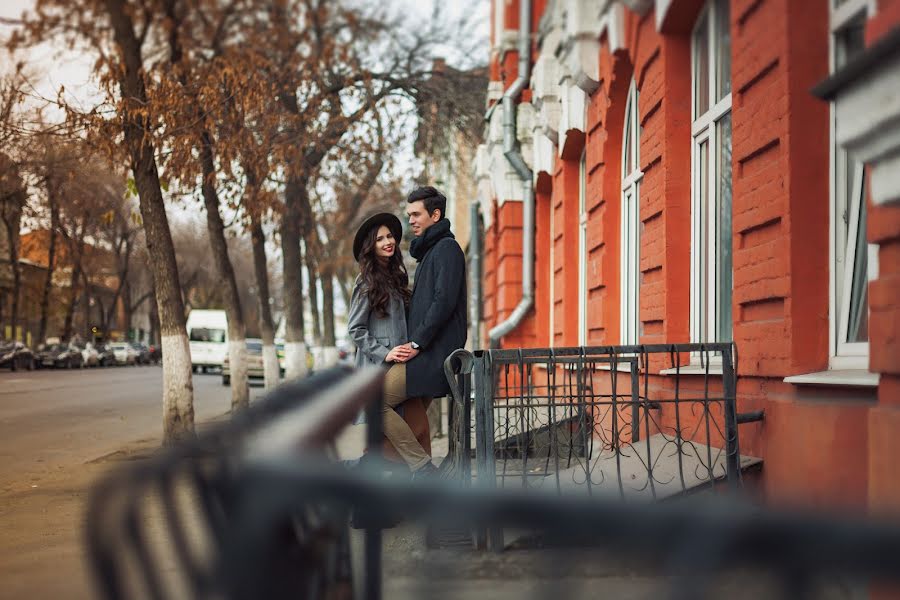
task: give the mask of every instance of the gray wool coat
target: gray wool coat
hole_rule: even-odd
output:
[[[384,360],[390,350],[394,347],[408,342],[406,311],[403,301],[399,296],[392,295],[387,316],[382,317],[372,310],[361,276],[358,276],[352,293],[348,322],[348,333],[357,349],[355,363],[357,367],[372,365],[385,365]]]

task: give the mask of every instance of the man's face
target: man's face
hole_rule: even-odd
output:
[[[420,200],[407,204],[407,212],[411,229],[416,237],[421,236],[430,227],[440,220],[440,211],[436,209],[429,215],[425,206],[424,201]]]

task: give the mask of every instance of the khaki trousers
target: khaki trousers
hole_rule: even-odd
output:
[[[431,462],[431,457],[424,450],[406,421],[394,410],[407,400],[406,391],[406,363],[395,363],[389,368],[384,381],[384,401],[382,405],[383,426],[385,435],[412,471],[416,471]]]

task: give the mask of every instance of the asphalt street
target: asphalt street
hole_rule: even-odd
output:
[[[0,562],[0,598],[79,598],[92,596],[85,570],[84,546],[81,538],[85,503],[90,485],[111,466],[149,454],[162,440],[162,369],[156,366],[17,372],[0,371]],[[225,417],[230,408],[230,388],[223,386],[219,375],[194,375],[195,419],[198,424]],[[251,401],[263,394],[262,386],[251,386]]]

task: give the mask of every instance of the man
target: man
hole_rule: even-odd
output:
[[[407,321],[409,335],[405,398],[431,398],[445,396],[451,392],[443,370],[443,362],[455,350],[465,345],[467,335],[465,258],[461,249],[450,229],[451,225],[445,215],[446,199],[434,186],[416,188],[407,198],[407,212],[411,229],[415,236],[410,246],[410,253],[418,262]],[[436,468],[430,459],[414,472],[414,478],[423,478],[435,474]]]

